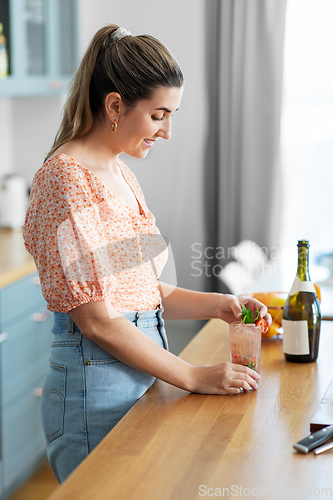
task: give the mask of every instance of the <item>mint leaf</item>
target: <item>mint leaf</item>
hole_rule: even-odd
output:
[[[248,309],[247,312],[247,316],[248,320],[247,323],[252,323],[253,321],[253,313],[251,309]]]
[[[257,315],[256,319],[253,319],[253,313],[251,309],[247,309],[242,303],[242,321],[244,324],[256,322],[259,317],[259,310],[257,307]]]
[[[252,321],[255,322],[259,319],[259,310],[257,307],[257,315],[255,319]]]
[[[246,366],[255,371],[256,371],[256,363],[253,361],[251,362],[247,365],[244,366]]]
[[[251,310],[246,308],[243,303],[242,308],[242,321],[243,323],[247,323],[251,322],[251,314],[253,320],[253,315]]]
[[[242,320],[244,323],[244,319],[246,315],[247,310],[245,306],[244,305],[243,303],[242,306]]]

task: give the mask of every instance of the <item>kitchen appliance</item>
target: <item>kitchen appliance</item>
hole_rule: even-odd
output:
[[[4,175],[0,180],[0,226],[15,229],[21,228],[24,222],[28,204],[28,194],[27,183],[23,177],[13,173]]]

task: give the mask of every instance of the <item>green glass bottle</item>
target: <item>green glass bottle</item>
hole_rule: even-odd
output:
[[[321,315],[319,302],[314,285],[311,281],[309,273],[309,242],[306,240],[298,240],[298,264],[297,273],[284,307],[282,323],[283,331],[283,347],[286,360],[293,362],[300,363],[315,362],[318,356],[320,334],[321,320]]]

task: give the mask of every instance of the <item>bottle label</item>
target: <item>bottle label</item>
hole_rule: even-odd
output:
[[[291,289],[289,293],[289,295],[293,295],[299,292],[305,292],[316,293],[315,287],[311,281],[301,281],[299,277],[299,276],[296,275],[294,282]]]
[[[290,320],[282,319],[283,335],[283,347],[284,353],[294,355],[309,355],[310,353],[309,341],[308,328],[308,324],[307,320],[294,321]]]

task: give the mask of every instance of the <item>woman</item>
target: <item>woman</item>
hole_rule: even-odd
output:
[[[145,157],[158,138],[169,139],[171,134],[171,117],[180,105],[183,82],[183,75],[176,61],[163,45],[151,36],[134,36],[115,25],[108,25],[96,33],[73,80],[58,134],[44,164],[34,177],[30,203],[24,227],[25,246],[34,258],[40,276],[42,291],[50,310],[55,312],[50,365],[42,396],[42,417],[50,464],[59,482],[63,481],[158,378],[185,390],[205,394],[237,394],[242,390],[257,389],[258,374],[249,368],[225,362],[215,366],[191,366],[169,352],[162,317],[171,319],[220,318],[228,322],[240,319],[242,303],[255,310],[259,307],[261,316],[270,324],[271,319],[265,306],[254,300],[213,293],[200,293],[172,287],[157,280],[167,257],[167,251],[135,177],[118,156],[124,152],[136,158]]]

